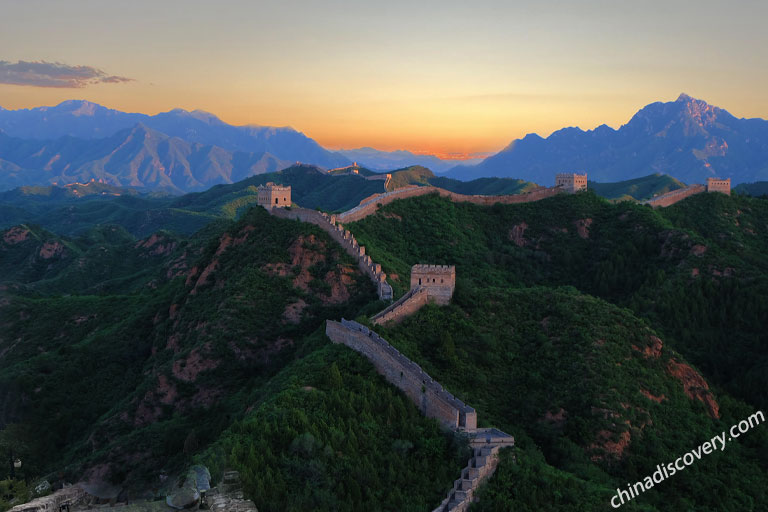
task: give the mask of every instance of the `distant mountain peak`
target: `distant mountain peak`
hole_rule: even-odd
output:
[[[635,113],[628,122],[615,130],[604,125],[582,133],[573,128],[564,128],[543,139],[532,133],[513,141],[500,152],[486,159],[474,168],[456,167],[447,176],[470,180],[489,176],[518,178],[548,185],[556,173],[569,168],[583,168],[588,170],[590,178],[595,181],[621,181],[647,175],[662,170],[688,183],[703,183],[706,177],[719,176],[732,178],[733,183],[764,180],[768,141],[768,122],[763,119],[738,119],[725,110],[682,92],[675,101],[659,101],[648,104]]]
[[[224,122],[219,118],[215,115],[209,112],[203,110],[197,109],[192,111],[188,111],[184,109],[180,108],[176,108],[169,111],[168,114],[170,114],[192,118],[209,124],[224,124]]]
[[[59,110],[66,111],[76,116],[92,116],[100,109],[106,109],[106,108],[98,104],[85,100],[67,100],[58,104],[55,108]]]

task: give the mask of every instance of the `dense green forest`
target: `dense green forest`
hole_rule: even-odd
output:
[[[251,204],[250,183],[223,186],[178,198],[128,197],[140,201],[173,201],[173,209],[211,217],[194,232],[175,229],[160,218],[150,233],[98,222],[86,215],[76,231],[62,232],[45,225],[23,224],[0,233],[0,451],[12,446],[25,462],[22,478],[59,481],[98,476],[123,487],[124,497],[163,495],[159,474],[176,474],[195,461],[208,465],[216,481],[225,469],[239,469],[246,493],[261,510],[430,510],[442,500],[469,456],[466,439],[443,431],[381,377],[362,356],[325,338],[325,319],[354,318],[362,322],[385,306],[350,258],[317,226],[274,218]],[[762,326],[767,315],[768,202],[748,197],[702,194],[660,211],[629,202],[612,203],[589,192],[523,204],[486,207],[454,203],[434,195],[395,201],[368,218],[347,226],[386,272],[397,294],[406,292],[411,264],[456,264],[457,286],[451,306],[428,306],[400,324],[375,329],[478,412],[481,426],[496,426],[516,436],[516,448],[503,451],[498,472],[482,490],[477,510],[605,510],[616,488],[642,478],[767,404],[768,347]],[[767,510],[768,431],[761,427],[626,505],[627,510]],[[29,486],[19,481],[0,483],[4,497],[29,496]],[[298,197],[311,197],[310,184]]]
[[[768,406],[768,371],[768,346],[762,324],[768,316],[768,260],[764,257],[768,238],[768,202],[739,196],[730,197],[719,194],[699,194],[668,208],[657,210],[627,202],[611,204],[589,192],[518,205],[484,208],[465,203],[457,205],[435,195],[395,202],[382,208],[381,215],[372,216],[350,226],[359,241],[389,275],[407,276],[412,263],[457,264],[457,279],[473,286],[500,286],[569,285],[629,309],[646,320],[678,351],[705,370],[705,374],[734,394],[762,407]],[[402,293],[407,285],[407,278],[391,280],[396,292]]]

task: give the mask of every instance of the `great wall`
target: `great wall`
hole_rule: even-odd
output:
[[[477,412],[450,393],[412,361],[372,330],[359,323],[341,318],[341,322],[326,320],[326,335],[334,343],[344,344],[367,358],[384,378],[411,399],[425,416],[436,419],[445,428],[466,435],[473,454],[445,498],[432,512],[465,512],[476,498],[476,491],[495,471],[499,461],[498,453],[501,448],[514,446],[514,437],[494,428],[477,428]],[[355,222],[375,213],[379,207],[396,200],[436,193],[455,202],[466,202],[486,206],[497,204],[515,204],[536,201],[564,193],[587,189],[587,174],[557,174],[555,188],[541,187],[525,194],[496,196],[463,195],[432,186],[411,186],[365,198],[358,206],[337,215],[291,206],[291,188],[271,183],[259,187],[259,204],[275,217],[311,223],[326,231],[348,254],[357,260],[359,269],[373,281],[380,299],[393,300],[393,292],[380,265],[375,263],[342,222]],[[455,288],[455,267],[444,265],[419,265],[412,266],[410,279],[411,289],[399,299],[371,318],[373,326],[399,322],[430,302],[448,304]],[[73,486],[13,508],[10,512],[55,512],[68,504],[72,506],[87,500],[89,496],[81,487]],[[693,185],[657,196],[641,203],[654,207],[664,207],[704,191],[730,194],[730,180],[709,178],[706,185]],[[226,497],[214,500],[212,509],[255,511],[255,506],[238,495],[234,501]]]
[[[398,388],[416,404],[423,415],[435,419],[446,428],[467,435],[472,452],[470,459],[444,500],[433,512],[462,512],[468,509],[479,486],[493,474],[498,464],[498,452],[500,448],[514,446],[514,437],[496,429],[477,429],[477,412],[446,390],[415,363],[402,354],[374,331],[356,322],[343,319],[339,322],[328,320],[326,324],[326,334],[332,342],[343,344],[365,356],[385,379]]]
[[[662,194],[641,202],[654,208],[661,207],[668,207],[684,199],[693,195],[705,192],[717,192],[730,195],[731,184],[730,179],[707,178],[706,185],[696,184]]]
[[[416,404],[422,414],[435,419],[444,427],[467,436],[472,452],[470,459],[444,500],[433,512],[462,512],[468,509],[475,497],[477,488],[494,473],[498,463],[498,452],[501,447],[514,446],[514,437],[495,429],[477,429],[477,412],[446,390],[415,363],[406,357],[375,332],[357,322],[341,319],[340,323],[329,319],[326,323],[326,334],[332,342],[343,344],[365,356],[386,380],[397,387]],[[389,300],[393,298],[393,292],[380,265],[374,262],[355,238],[341,223],[359,220],[376,212],[380,205],[387,204],[395,200],[435,193],[455,201],[464,201],[482,205],[522,203],[538,200],[565,192],[564,186],[542,188],[527,194],[512,196],[468,196],[454,193],[435,187],[410,187],[367,198],[357,207],[338,215],[334,215],[294,206],[285,209],[271,199],[262,204],[272,216],[311,223],[326,231],[348,254],[357,259],[358,266],[375,284],[379,298]],[[455,265],[414,265],[411,270],[410,283],[411,289],[399,299],[374,316],[370,321],[375,325],[399,321],[415,312],[428,303],[448,304],[455,288]]]
[[[498,203],[505,204],[515,204],[536,201],[565,192],[561,187],[541,187],[524,194],[491,196],[458,194],[435,186],[414,186],[416,185],[397,189],[393,191],[375,195],[365,199],[357,206],[338,215],[338,220],[342,222],[355,222],[375,213],[380,206],[388,204],[395,200],[426,195],[436,193],[455,202],[466,202],[486,206],[491,206]]]

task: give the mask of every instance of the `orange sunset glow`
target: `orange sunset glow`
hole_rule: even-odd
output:
[[[458,155],[495,152],[530,131],[545,136],[566,125],[590,129],[604,123],[617,128],[646,103],[672,100],[682,91],[722,106],[741,118],[768,115],[768,38],[760,25],[767,11],[763,4],[738,3],[723,14],[718,2],[648,2],[630,7],[612,2],[537,2],[490,2],[473,5],[458,2],[388,3],[386,8],[370,3],[258,2],[228,1],[214,7],[204,3],[187,10],[187,1],[125,3],[76,1],[72,2],[14,2],[4,5],[0,26],[0,61],[44,62],[91,67],[105,73],[102,79],[71,85],[42,86],[0,79],[0,107],[14,109],[56,104],[67,99],[86,99],[118,110],[153,114],[176,108],[206,110],[228,123],[294,127],[331,149],[368,146],[386,150],[405,149],[420,153]],[[714,32],[700,29],[709,23],[738,30]],[[688,16],[689,7],[695,6],[697,17]],[[37,16],[44,3],[46,17]]]

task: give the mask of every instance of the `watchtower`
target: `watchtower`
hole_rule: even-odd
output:
[[[258,192],[257,201],[260,206],[269,209],[276,207],[287,207],[291,205],[291,187],[289,186],[278,185],[272,182],[269,182],[264,185],[258,185]]]
[[[456,273],[454,265],[438,265],[416,264],[411,268],[410,286],[411,290],[421,287],[426,288],[428,297],[438,304],[447,304],[449,303],[455,288],[455,277]]]
[[[731,181],[730,178],[725,179],[715,178],[707,178],[707,192],[720,192],[730,196]]]
[[[580,190],[587,190],[587,173],[582,174],[572,173],[558,173],[556,175],[555,186],[561,186],[569,192],[574,193]]]

